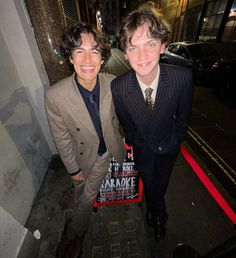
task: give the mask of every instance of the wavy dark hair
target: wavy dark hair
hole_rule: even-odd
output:
[[[102,32],[97,31],[95,27],[91,25],[84,22],[80,22],[75,26],[70,29],[63,37],[63,42],[61,48],[65,56],[69,56],[70,57],[73,51],[77,48],[81,46],[82,42],[81,38],[81,34],[91,34],[97,44],[95,47],[100,51],[102,58],[103,62],[104,60],[103,65],[107,62],[111,55],[110,44],[109,44],[107,39],[103,33],[102,35]]]
[[[120,30],[119,34],[120,38],[120,46],[123,51],[126,49],[127,43],[131,43],[132,37],[134,33],[138,27],[144,25],[142,24],[148,23],[149,27],[150,36],[156,39],[160,39],[162,43],[167,43],[168,41],[171,30],[170,24],[167,21],[156,5],[150,1],[140,6],[140,7],[136,10],[128,14],[122,21]]]

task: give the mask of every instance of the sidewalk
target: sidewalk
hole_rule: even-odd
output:
[[[179,243],[185,243],[190,245],[201,254],[205,254],[213,248],[227,240],[232,236],[236,234],[232,224],[209,194],[181,155],[180,155],[175,166],[166,197],[167,206],[167,210],[169,214],[169,219],[167,223],[167,234],[165,239],[159,244],[154,241],[153,236],[152,229],[145,224],[145,202],[143,201],[141,206],[136,203],[131,204],[103,207],[99,207],[97,212],[93,213],[91,224],[83,243],[83,254],[82,258],[129,258],[169,258],[172,250]],[[26,227],[32,232],[38,229],[41,233],[40,246],[38,254],[38,258],[50,258],[54,257],[56,247],[60,239],[60,235],[64,226],[65,219],[73,215],[72,196],[72,186],[69,177],[60,162],[54,162],[54,169],[49,169],[28,220]],[[187,149],[198,159],[195,153],[187,145]],[[204,164],[200,164],[204,171],[208,173],[208,171]]]

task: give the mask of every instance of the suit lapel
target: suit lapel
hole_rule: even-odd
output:
[[[130,94],[131,97],[129,101],[136,107],[139,106],[142,110],[146,109],[145,102],[142,92],[137,79],[136,76],[135,72],[132,70],[130,73],[130,75],[128,85],[128,90]]]
[[[160,74],[158,86],[156,96],[154,109],[150,118],[149,128],[151,128],[155,127],[155,125],[159,123],[159,119],[161,119],[161,114],[165,114],[170,102],[172,94],[170,94],[171,89],[172,89],[170,81],[168,72],[165,66],[160,65]]]
[[[160,65],[160,74],[158,86],[155,101],[154,112],[153,112],[154,114],[157,112],[158,113],[163,111],[161,111],[164,106],[163,104],[165,103],[165,106],[168,99],[169,94],[168,93],[170,89],[170,85],[168,73],[165,66]]]
[[[71,78],[71,82],[68,88],[69,92],[69,98],[71,101],[70,105],[71,104],[73,108],[73,111],[75,118],[78,122],[83,124],[83,126],[87,128],[93,135],[97,136],[96,130],[94,126],[88,111],[83,99],[77,87],[76,83],[74,79],[74,73]]]
[[[99,109],[99,111],[100,117],[102,128],[104,124],[110,113],[110,107],[111,97],[110,88],[110,84],[106,79],[103,74],[99,74],[100,92]]]

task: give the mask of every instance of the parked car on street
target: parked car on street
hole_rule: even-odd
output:
[[[211,69],[213,64],[221,60],[221,58],[217,51],[210,45],[206,42],[176,42],[170,44],[161,58],[161,62],[176,65],[188,67],[192,69],[194,77],[195,84],[206,83],[205,79],[207,74]]]
[[[213,92],[220,97],[227,99],[232,99],[235,103],[236,91],[235,75],[236,71],[236,58],[225,60],[218,62],[216,62],[213,66],[209,74],[208,73],[210,83],[211,81]]]

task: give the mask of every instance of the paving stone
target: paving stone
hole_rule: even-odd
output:
[[[112,235],[120,233],[120,229],[119,222],[117,221],[113,221],[115,222],[110,222],[109,225],[109,231],[110,235]]]
[[[134,232],[136,230],[135,223],[133,219],[129,219],[131,220],[125,220],[125,226],[126,232]]]
[[[93,246],[92,249],[92,258],[103,258],[104,257],[103,252],[104,254],[103,250],[103,246]]]
[[[139,256],[138,255],[139,252],[138,247],[138,242],[134,240],[133,241],[129,241],[128,243],[128,247],[129,257]]]
[[[115,244],[111,244],[111,258],[121,258],[121,248],[120,243],[113,243]]]
[[[92,231],[93,233],[93,238],[96,239],[103,239],[104,235],[104,224],[101,222],[97,223],[95,223],[94,222]]]

